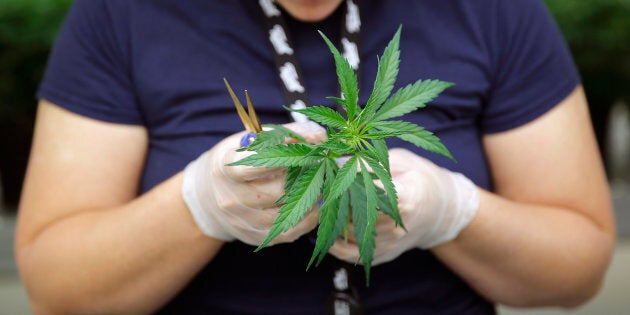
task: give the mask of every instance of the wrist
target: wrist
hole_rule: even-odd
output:
[[[233,236],[222,228],[217,219],[213,215],[212,205],[209,205],[207,199],[213,194],[205,179],[203,174],[208,174],[206,164],[209,152],[206,152],[197,159],[188,164],[183,173],[183,177],[181,189],[181,194],[185,204],[195,223],[199,230],[205,235],[223,241],[230,241],[235,240]]]
[[[476,215],[479,207],[480,199],[479,188],[469,179],[462,174],[444,170],[447,174],[444,175],[446,187],[442,189],[443,198],[441,207],[437,207],[434,211],[441,211],[442,213],[439,219],[434,224],[429,238],[425,238],[419,247],[423,249],[428,249],[453,240],[457,238],[462,231],[470,224]]]

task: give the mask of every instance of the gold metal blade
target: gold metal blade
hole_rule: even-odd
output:
[[[251,132],[256,132],[255,129],[254,124],[251,122],[249,117],[247,113],[242,105],[236,96],[228,82],[227,79],[223,78],[225,84],[236,108],[238,114],[246,130],[250,131]]]
[[[250,120],[254,128],[254,133],[258,133],[263,130],[259,119],[257,115],[250,97],[248,92],[249,91],[245,90],[246,101],[247,103],[248,109],[247,109],[249,114]]]

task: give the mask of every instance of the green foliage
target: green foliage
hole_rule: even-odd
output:
[[[591,69],[598,68],[607,63],[623,65],[624,70],[630,74],[630,60],[629,56],[630,50],[630,0],[607,0],[591,1],[569,0],[545,0],[546,3],[559,25],[582,69]],[[607,59],[606,57],[613,57],[612,61]]]
[[[9,43],[20,44],[35,44],[45,46],[49,46],[53,43],[62,20],[73,0],[4,0],[0,2],[0,36],[3,44]]]
[[[41,79],[51,46],[62,20],[72,0],[0,0],[0,134],[9,136],[0,136],[0,147],[4,150],[0,156],[0,173],[5,204],[7,209],[16,209],[18,203],[31,141],[36,104],[35,91]]]
[[[1,0],[0,5],[0,82],[3,82],[0,86],[0,119],[5,120],[19,119],[25,113],[32,114],[35,106],[35,90],[41,78],[48,54],[62,20],[72,1],[68,0]]]
[[[251,155],[228,165],[233,166],[239,165],[260,166],[272,167],[279,166],[293,167],[302,166],[306,166],[318,162],[325,156],[321,154],[315,154],[317,149],[315,146],[304,143],[295,143],[297,144],[275,145],[266,147],[256,150],[257,154]]]
[[[266,132],[258,134],[255,140],[248,146],[248,150],[258,150],[262,149],[279,144],[283,143],[286,137],[288,137],[302,142],[306,141],[299,134],[295,133],[288,129],[280,125],[276,125],[271,129]],[[273,127],[268,125],[263,125],[263,127]],[[243,151],[246,149],[244,148],[237,150],[239,151]]]
[[[592,95],[607,95],[613,99],[623,97],[630,103],[630,40],[630,0],[601,0],[595,1],[573,0],[544,0],[555,18],[567,41],[585,82],[587,94]]]
[[[422,81],[420,80],[403,88],[398,91],[387,100],[383,105],[375,119],[377,121],[384,120],[401,116],[416,110],[425,106],[425,104],[431,101],[447,88],[453,85],[452,83],[445,82],[437,80],[430,80]]]
[[[271,130],[262,131],[252,144],[244,149],[256,153],[229,165],[244,165],[274,167],[283,166],[288,168],[285,193],[278,201],[282,206],[269,234],[257,250],[262,248],[281,233],[295,226],[321,195],[320,218],[315,248],[307,268],[314,263],[319,264],[332,245],[347,229],[348,224],[352,224],[355,238],[359,249],[359,262],[363,262],[368,284],[375,245],[375,229],[378,210],[391,218],[400,226],[404,226],[398,210],[396,192],[389,167],[387,147],[384,140],[391,137],[398,137],[432,152],[452,158],[451,154],[435,135],[410,122],[387,120],[420,109],[453,84],[436,80],[418,81],[397,91],[390,97],[396,80],[400,58],[399,44],[401,27],[387,46],[379,63],[377,75],[372,93],[364,109],[359,105],[357,77],[349,64],[323,33],[319,32],[332,52],[341,89],[344,99],[334,98],[346,112],[346,118],[335,110],[320,106],[294,110],[327,127],[328,139],[320,144],[310,144],[298,139],[282,126],[269,126]],[[349,156],[342,166],[338,166],[338,157]],[[298,143],[284,143],[284,137],[294,138]],[[379,180],[384,188],[377,187],[373,180]]]

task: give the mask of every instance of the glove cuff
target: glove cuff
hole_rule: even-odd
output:
[[[226,241],[231,241],[235,239],[222,228],[212,214],[212,209],[204,209],[203,197],[209,198],[208,194],[213,193],[203,186],[208,184],[202,179],[207,172],[205,160],[210,152],[206,152],[197,159],[188,164],[184,171],[181,193],[184,201],[195,222],[200,230],[207,236]]]
[[[475,216],[479,207],[479,190],[473,182],[462,174],[458,173],[449,172],[453,184],[450,196],[444,196],[451,199],[443,201],[449,205],[441,210],[450,212],[443,215],[441,221],[433,232],[439,232],[439,235],[434,235],[433,240],[420,247],[423,249],[428,249],[455,239],[467,225],[468,226]]]

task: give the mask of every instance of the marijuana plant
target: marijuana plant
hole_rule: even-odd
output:
[[[314,251],[306,269],[314,263],[319,264],[335,241],[343,235],[347,238],[348,226],[352,225],[360,255],[358,262],[363,262],[368,283],[375,245],[375,227],[378,211],[392,218],[398,226],[404,228],[398,209],[397,196],[390,172],[388,152],[385,139],[392,137],[397,137],[429,151],[453,158],[448,150],[434,134],[413,123],[390,119],[402,116],[424,106],[453,84],[437,80],[419,80],[400,89],[390,96],[399,70],[400,54],[399,45],[401,30],[400,26],[393,38],[388,44],[379,60],[377,73],[372,92],[364,107],[359,106],[357,77],[348,62],[325,35],[319,32],[333,54],[342,98],[330,97],[344,109],[345,115],[329,107],[315,106],[294,110],[327,127],[328,140],[318,144],[308,144],[302,137],[279,125],[266,125],[266,131],[262,131],[250,145],[241,149],[256,153],[229,165],[243,165],[287,168],[285,193],[276,203],[282,207],[268,235],[256,251],[261,249],[277,236],[295,226],[318,201],[320,217]],[[342,166],[338,165],[339,157],[347,157]],[[286,143],[286,138],[293,138],[295,143]],[[382,188],[374,184],[374,180],[380,180]]]

